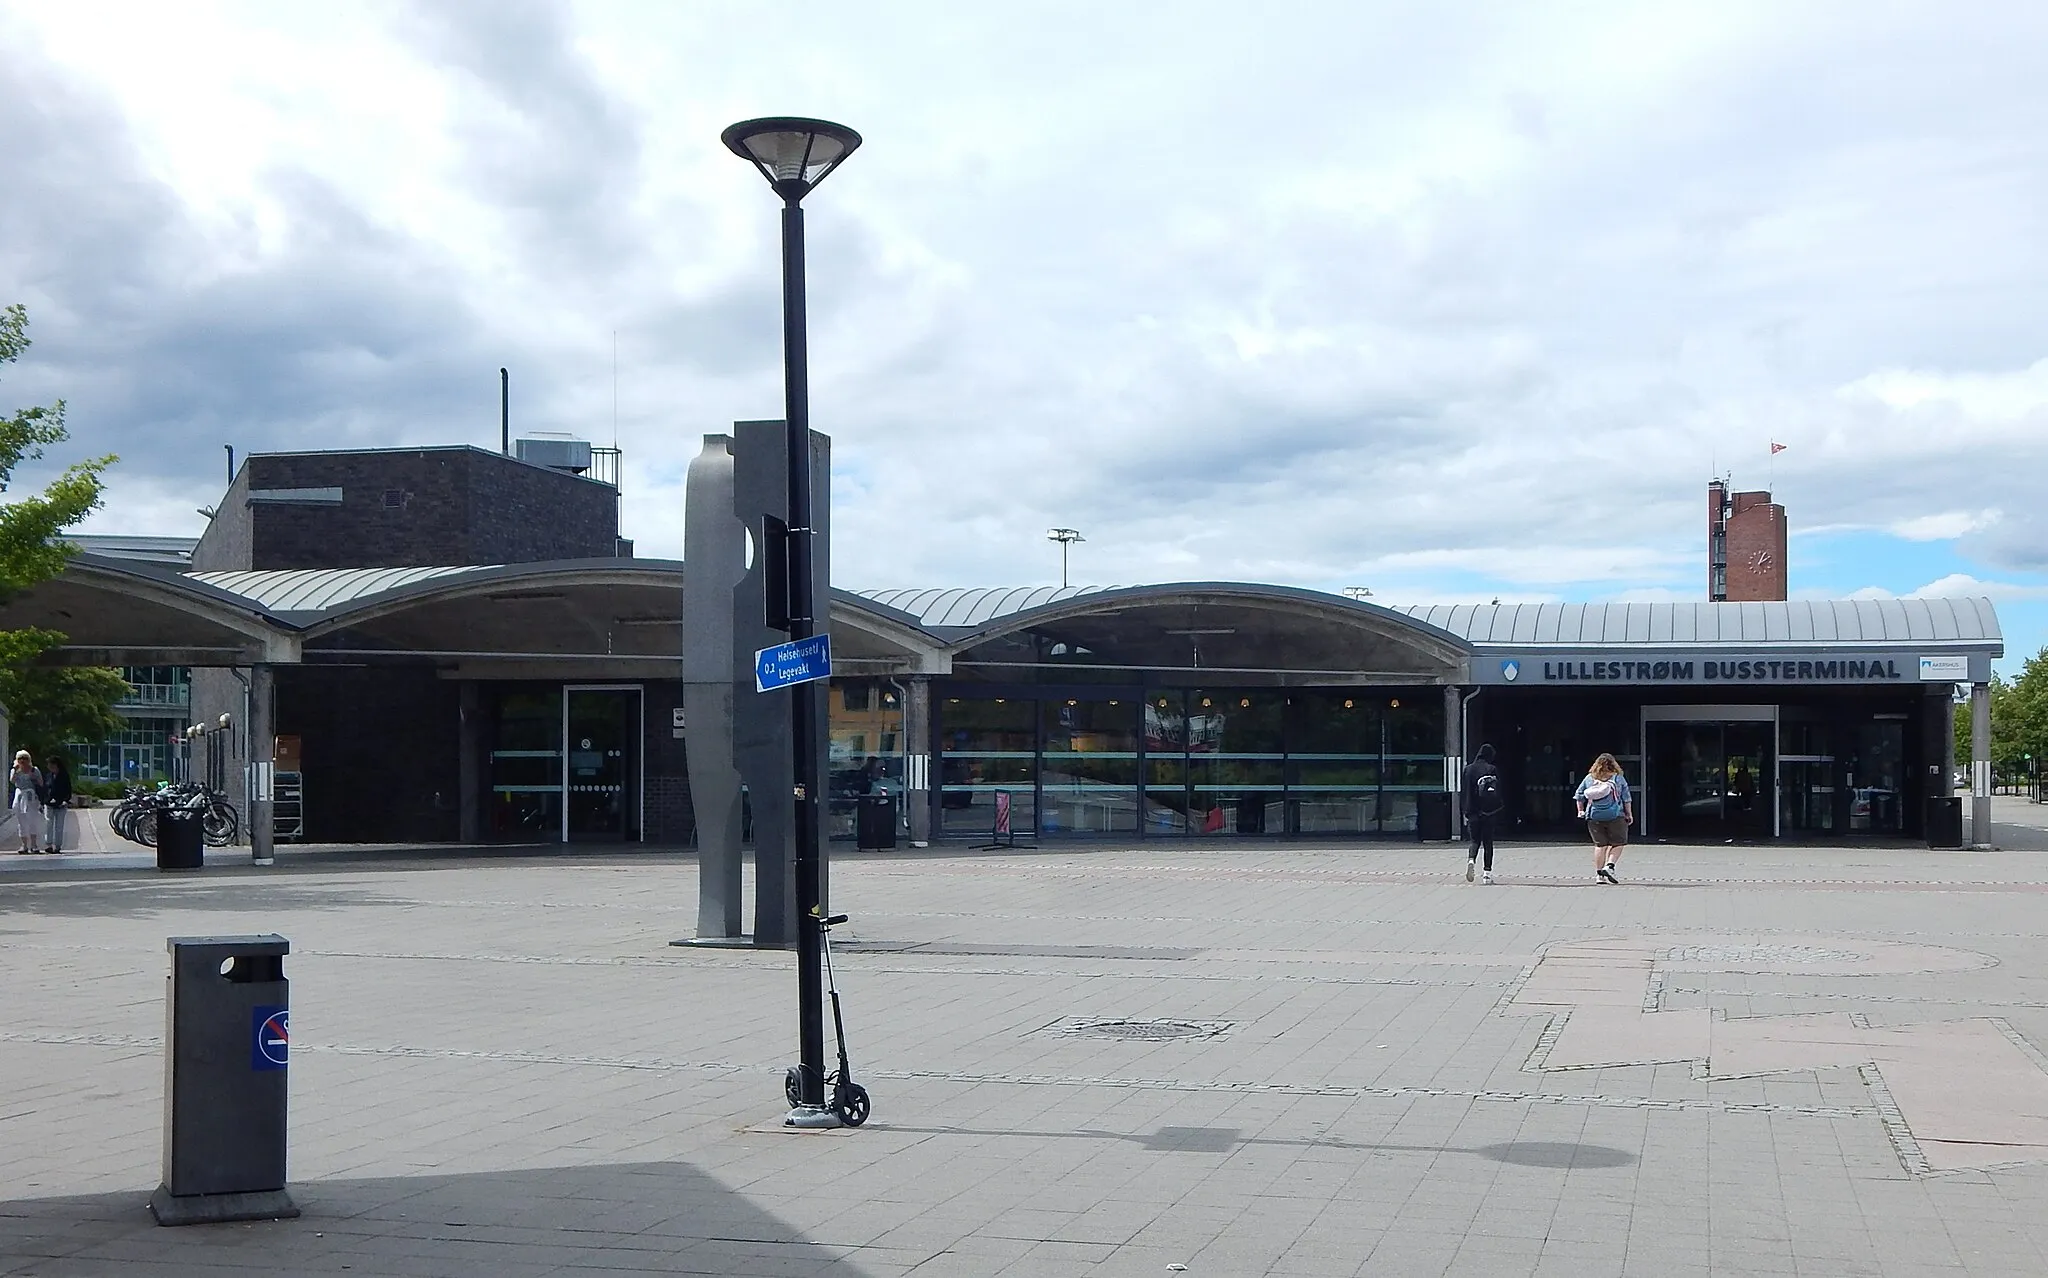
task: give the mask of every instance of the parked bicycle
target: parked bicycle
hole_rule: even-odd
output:
[[[239,833],[239,815],[223,794],[200,782],[187,781],[160,784],[157,788],[130,787],[123,800],[110,815],[110,827],[119,837],[145,846],[156,847],[158,818],[166,812],[190,813],[201,818],[204,842],[209,846],[219,847],[231,844]]]

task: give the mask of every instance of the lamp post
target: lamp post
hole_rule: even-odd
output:
[[[1047,531],[1047,539],[1060,543],[1062,556],[1062,587],[1068,586],[1068,554],[1071,545],[1086,540],[1079,531],[1071,528],[1054,528]]]
[[[784,558],[788,597],[786,611],[768,600],[770,616],[785,612],[791,641],[812,638],[817,629],[812,576],[814,559],[802,199],[862,143],[859,134],[843,126],[808,118],[773,117],[743,121],[726,128],[720,138],[732,152],[755,165],[782,201],[782,245],[787,483],[787,540],[783,547],[765,549]],[[793,786],[799,1013],[799,1057],[797,1105],[786,1121],[794,1126],[836,1126],[824,1103],[825,1064],[820,926],[822,788],[818,773],[816,723],[818,683],[806,682],[792,687]]]

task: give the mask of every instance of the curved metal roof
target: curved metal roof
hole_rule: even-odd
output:
[[[1408,605],[1393,609],[1478,645],[1639,647],[1660,645],[1865,643],[1910,645],[1975,644],[2002,646],[2002,637],[1991,600],[1978,598],[1911,598],[1873,600],[1694,603],[1679,602],[1586,604]]]
[[[316,612],[338,607],[366,597],[435,578],[485,570],[478,567],[409,567],[399,568],[315,569],[194,572],[186,576],[251,600],[272,612]]]
[[[926,627],[975,627],[1008,616],[1077,597],[1127,587],[1099,586],[1064,586],[862,590],[854,592],[862,598],[917,618]]]

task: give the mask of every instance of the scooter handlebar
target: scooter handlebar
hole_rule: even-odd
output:
[[[848,921],[848,916],[844,914],[837,914],[825,918],[821,920],[821,926],[829,927],[844,923]]]

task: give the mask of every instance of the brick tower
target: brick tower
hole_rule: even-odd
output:
[[[1709,599],[1713,601],[1782,601],[1788,598],[1787,525],[1784,507],[1773,502],[1769,491],[1731,493],[1725,480],[1714,480],[1708,486]]]

